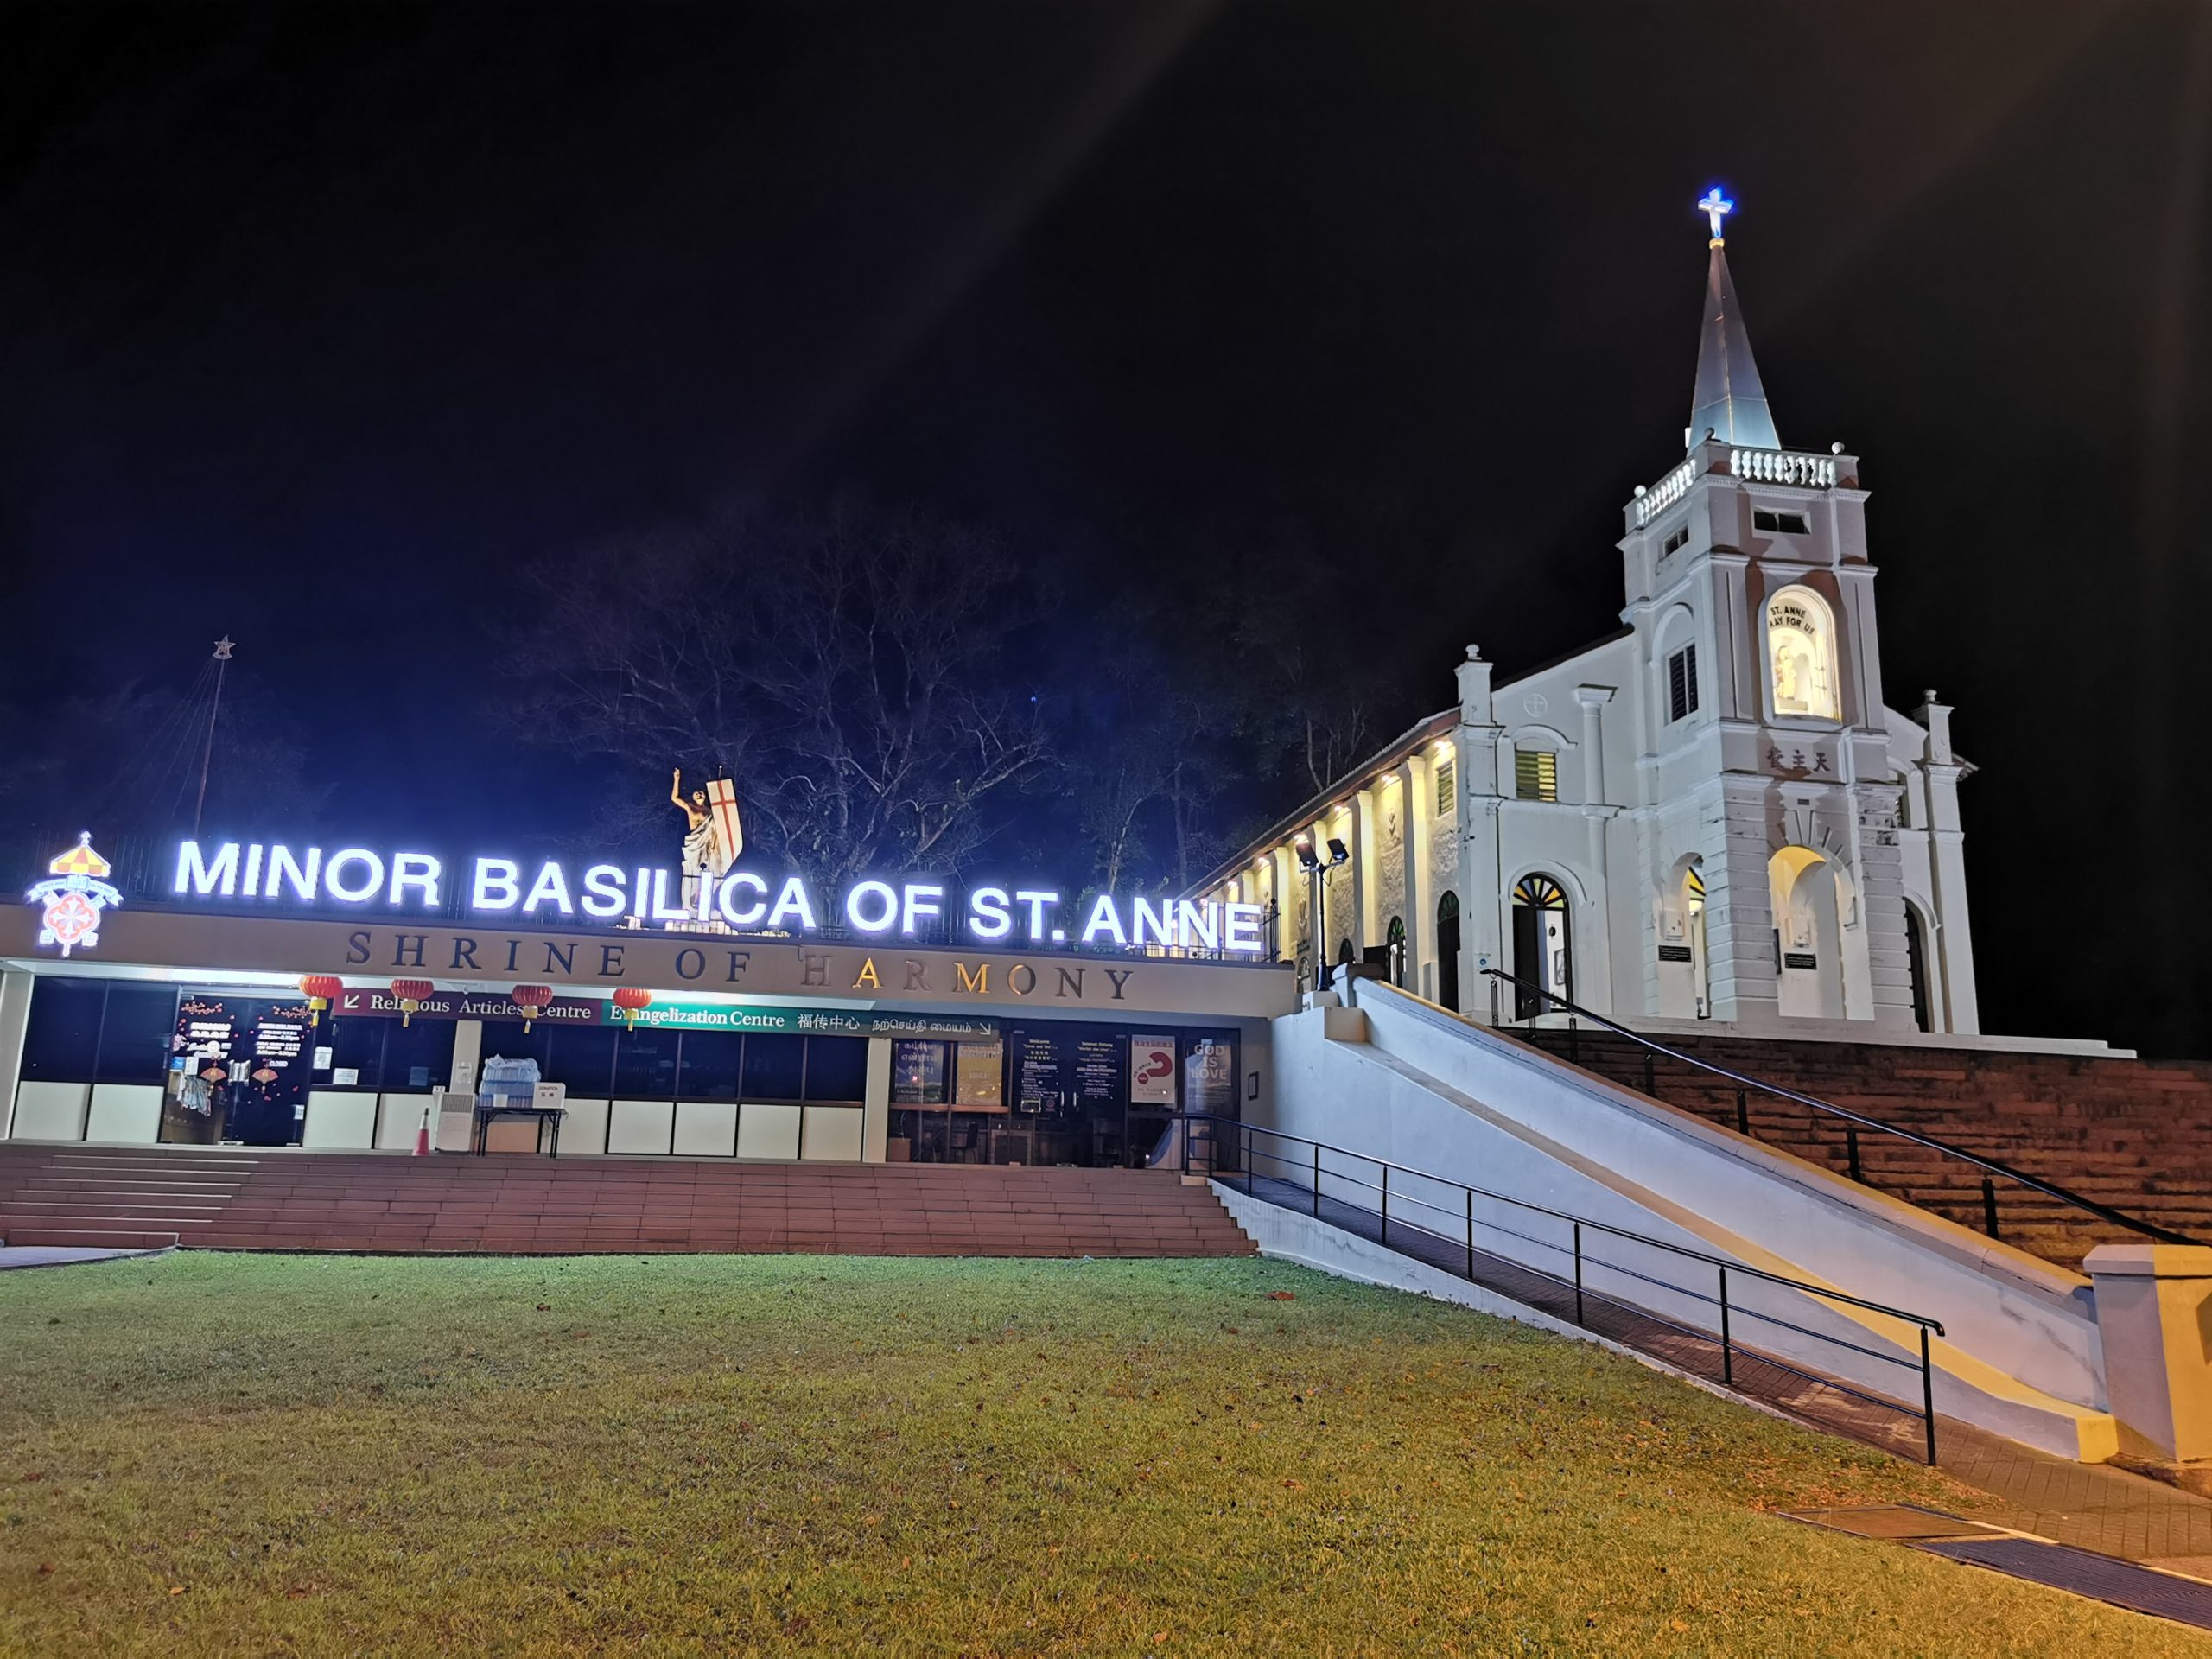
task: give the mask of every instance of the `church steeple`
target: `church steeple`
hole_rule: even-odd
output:
[[[1775,449],[1782,448],[1751,353],[1740,308],[1726,261],[1721,221],[1735,205],[1715,187],[1697,205],[1711,221],[1707,289],[1700,336],[1693,415],[1688,435],[1690,446],[1702,441],[1709,429],[1718,439],[1743,447]]]

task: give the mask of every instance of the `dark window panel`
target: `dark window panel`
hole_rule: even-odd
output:
[[[687,1100],[728,1101],[738,1098],[742,1052],[747,1039],[739,1033],[691,1031],[682,1033],[677,1085],[678,1097]]]
[[[649,1101],[674,1099],[679,1033],[648,1028],[628,1028],[618,1033],[613,1092],[615,1098]]]
[[[109,986],[98,1060],[97,1082],[148,1084],[163,1083],[173,1046],[178,996],[175,987],[119,982]]]
[[[805,1039],[791,1035],[752,1033],[747,1037],[743,1063],[742,1097],[749,1102],[796,1102],[803,1099]]]
[[[809,1101],[862,1102],[865,1096],[868,1039],[857,1037],[816,1036],[806,1039],[804,1096]]]
[[[581,1099],[609,1099],[617,1044],[621,1033],[610,1027],[565,1027],[551,1033],[549,1058],[541,1062],[543,1078],[564,1084],[569,1096]]]
[[[404,1026],[390,1020],[385,1049],[382,1088],[385,1092],[418,1092],[443,1090],[450,1079],[455,1025],[451,1021],[416,1020]]]
[[[104,982],[41,975],[33,988],[20,1077],[24,1080],[91,1083],[94,1077],[106,986]]]

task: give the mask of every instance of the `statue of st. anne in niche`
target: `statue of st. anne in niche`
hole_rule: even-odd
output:
[[[728,779],[716,779],[685,795],[680,768],[673,772],[671,801],[686,814],[687,828],[683,844],[683,903],[687,911],[696,915],[699,903],[699,886],[702,874],[716,879],[725,875],[742,850],[743,836],[733,784]]]

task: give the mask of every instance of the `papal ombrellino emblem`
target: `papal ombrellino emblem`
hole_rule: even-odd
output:
[[[81,832],[78,844],[49,862],[50,878],[30,887],[26,895],[29,902],[44,906],[38,944],[57,945],[65,958],[76,948],[92,949],[98,945],[99,920],[105,908],[122,904],[121,893],[105,879],[111,873],[110,864],[91,847],[90,831]]]

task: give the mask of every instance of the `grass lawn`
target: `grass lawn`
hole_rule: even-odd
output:
[[[1597,1350],[1443,1306],[1260,1262],[1031,1262],[683,1256],[545,1261],[187,1256],[0,1275],[0,1651],[21,1655],[537,1651],[1255,1652],[2205,1653],[2207,1645],[2172,1628],[1953,1565],[1778,1521],[1761,1510],[1880,1500],[1969,1501],[1943,1479],[1738,1408]]]

